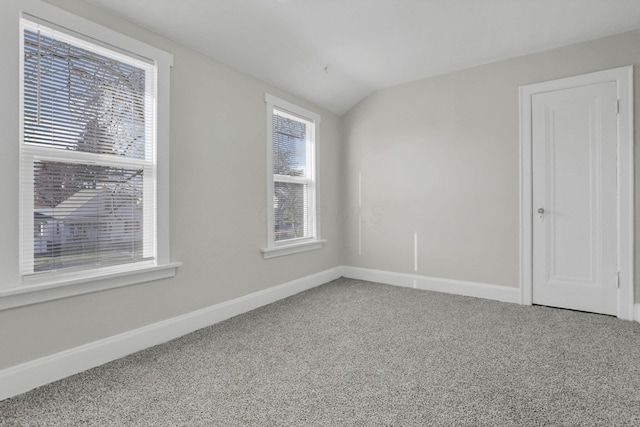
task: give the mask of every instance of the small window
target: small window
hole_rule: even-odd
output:
[[[297,245],[307,251],[310,244],[318,247],[317,200],[316,164],[317,150],[317,127],[320,121],[320,115],[267,94],[266,99],[268,111],[268,141],[270,190],[268,212],[269,210],[269,248],[262,252],[273,254],[277,248]]]
[[[89,270],[109,266],[146,262],[156,263],[156,139],[155,135],[156,77],[157,70],[155,64],[95,44],[53,28],[23,18],[21,25],[23,47],[22,68],[21,212],[22,230],[21,272],[23,277],[69,270]]]

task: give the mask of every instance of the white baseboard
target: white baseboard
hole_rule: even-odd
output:
[[[5,369],[0,371],[0,400],[21,394],[35,388],[126,356],[136,352],[168,341],[235,316],[318,286],[342,276],[342,266],[324,271],[209,307],[80,346]]]
[[[640,323],[640,303],[636,303],[634,306],[634,320],[635,320]]]
[[[21,394],[35,388],[126,356],[136,352],[168,341],[235,316],[321,285],[342,276],[351,278],[401,286],[514,303],[520,303],[520,292],[517,288],[399,273],[355,267],[345,266],[330,269],[222,303],[110,337],[21,364],[0,371],[0,400]],[[640,304],[634,304],[634,319],[640,323]]]
[[[520,289],[511,287],[439,278],[409,274],[384,271],[357,267],[345,266],[343,269],[343,276],[356,279],[370,281],[392,285],[440,292],[481,298],[513,303],[520,303]]]

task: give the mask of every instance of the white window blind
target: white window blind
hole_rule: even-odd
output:
[[[155,132],[156,70],[155,65],[24,19],[21,26],[23,41],[22,77],[21,206],[21,272],[23,276],[76,269],[83,270],[139,262],[154,262],[156,255],[156,173]]]
[[[274,220],[273,239],[275,243],[315,237],[315,121],[278,107],[274,107],[272,113],[272,149],[273,171],[273,216]]]

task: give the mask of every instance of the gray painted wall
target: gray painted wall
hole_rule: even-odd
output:
[[[640,32],[635,31],[545,52],[507,60],[381,90],[362,101],[343,117],[343,133],[347,180],[344,204],[350,212],[358,212],[358,173],[362,173],[362,255],[358,255],[358,222],[354,220],[347,222],[345,246],[345,265],[414,274],[413,244],[414,232],[419,234],[419,258],[417,274],[435,277],[517,287],[519,282],[519,108],[518,87],[524,85],[632,64],[636,64],[635,79],[640,83]],[[636,119],[636,139],[640,134],[640,127]],[[639,89],[640,84],[636,84],[636,112]],[[640,288],[636,287],[636,300],[640,299]],[[640,262],[635,269],[640,274]],[[636,208],[640,215],[640,204]]]
[[[640,33],[633,32],[539,54],[504,61],[382,90],[367,98],[342,119],[194,51],[82,3],[71,0],[49,0],[53,4],[168,51],[175,55],[171,81],[171,258],[185,263],[175,278],[19,308],[0,312],[0,369],[60,351],[277,285],[306,275],[344,264],[413,274],[413,232],[419,232],[419,274],[507,286],[518,286],[518,86],[640,62]],[[322,232],[328,242],[323,250],[263,261],[259,249],[265,245],[266,132],[265,91],[322,114],[320,159]],[[17,165],[5,160],[0,169],[0,195],[16,202],[0,206],[0,219],[4,225],[17,222]],[[0,229],[0,252],[4,265],[17,265],[15,228]],[[357,188],[359,171],[363,182],[362,257],[357,254],[358,209]],[[5,156],[17,155],[14,129],[9,125],[1,140]],[[15,106],[0,101],[0,119],[12,116]],[[13,47],[2,46],[2,53],[13,52]],[[234,215],[229,214],[228,203],[234,204]]]
[[[338,217],[341,171],[339,162],[340,118],[198,53],[79,2],[50,1],[74,13],[168,51],[174,55],[171,87],[171,258],[184,264],[174,279],[148,283],[0,312],[0,369],[80,345],[267,288],[301,277],[341,265],[341,227]],[[320,189],[322,237],[328,240],[323,249],[264,261],[259,248],[266,246],[266,151],[267,137],[265,91],[321,114],[319,174],[322,180]],[[0,194],[10,193],[15,203],[3,203],[0,215],[3,219],[17,218],[17,163],[11,159],[1,173],[11,178],[0,182]],[[8,262],[15,263],[16,246],[0,246]],[[17,140],[5,137],[0,140],[3,147],[17,145]],[[2,231],[13,233],[14,227]],[[2,105],[2,109],[15,107]]]

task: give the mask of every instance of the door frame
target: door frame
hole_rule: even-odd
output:
[[[619,110],[617,118],[618,135],[617,146],[617,179],[618,183],[617,206],[618,227],[617,234],[619,283],[617,311],[617,318],[628,320],[634,320],[634,155],[633,92],[633,65],[523,86],[519,87],[520,105],[520,247],[520,277],[521,305],[533,305],[533,172],[532,157],[532,97],[536,94],[607,82],[616,82]]]

